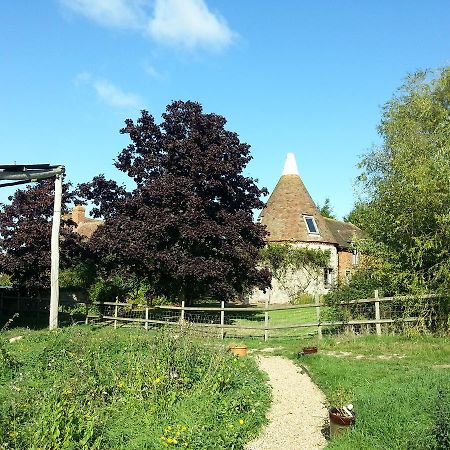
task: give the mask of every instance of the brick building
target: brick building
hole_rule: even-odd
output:
[[[267,238],[267,243],[288,243],[297,247],[307,247],[313,249],[329,250],[330,254],[329,264],[321,272],[304,270],[289,274],[289,279],[281,285],[277,280],[273,280],[271,290],[266,292],[256,291],[252,297],[251,301],[264,301],[268,295],[271,303],[285,303],[291,300],[296,293],[303,292],[312,294],[316,293],[325,294],[338,279],[344,281],[350,277],[352,272],[358,264],[358,253],[352,249],[352,242],[361,230],[353,224],[323,217],[307,190],[300,177],[297,167],[294,154],[290,153],[287,156],[283,172],[265,207],[261,213],[258,220],[266,227],[269,234]]]

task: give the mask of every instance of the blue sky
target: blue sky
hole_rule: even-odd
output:
[[[200,101],[207,112],[215,112],[228,118],[227,127],[252,146],[253,159],[246,173],[259,179],[260,185],[273,189],[281,173],[286,153],[294,151],[302,178],[315,201],[321,204],[328,196],[338,216],[347,215],[354,201],[353,186],[359,156],[379,141],[376,131],[383,104],[391,97],[408,72],[421,68],[434,68],[450,65],[450,3],[446,1],[411,1],[195,0],[18,0],[2,3],[0,19],[0,163],[61,163],[66,165],[68,178],[75,183],[89,180],[98,173],[120,180],[122,175],[112,167],[112,160],[129,141],[118,133],[126,117],[137,118],[141,108],[147,109],[158,119],[168,103],[176,99]],[[0,202],[14,190],[3,188],[0,192]]]

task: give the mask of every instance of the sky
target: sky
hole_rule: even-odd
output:
[[[223,115],[227,120],[226,128],[237,133],[242,141],[251,145],[253,159],[246,169],[246,174],[258,179],[258,184],[272,191],[281,174],[287,152],[295,153],[301,177],[316,203],[322,204],[328,196],[338,218],[348,214],[354,202],[354,181],[358,173],[357,164],[363,154],[380,142],[377,132],[382,106],[393,96],[407,74],[419,69],[450,66],[450,5],[449,1],[389,0],[368,1],[294,0],[18,0],[1,2],[0,11],[0,163],[40,163],[65,164],[68,179],[75,184],[88,181],[100,173],[124,183],[125,177],[113,167],[113,160],[129,140],[118,132],[127,118],[138,119],[141,109],[147,109],[159,122],[166,106],[175,99],[200,101],[205,111]],[[15,188],[1,188],[0,202],[5,202]]]

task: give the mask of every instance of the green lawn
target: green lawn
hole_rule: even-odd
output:
[[[42,449],[60,449],[55,443],[62,436],[69,435],[79,443],[86,438],[89,444],[72,447],[87,450],[95,449],[96,439],[102,438],[97,448],[163,448],[175,432],[185,433],[186,439],[170,446],[186,441],[191,449],[239,448],[256,433],[263,422],[268,400],[267,390],[262,388],[263,376],[256,370],[253,358],[237,360],[223,351],[227,343],[216,339],[179,341],[155,331],[148,332],[135,328],[114,329],[82,326],[68,328],[55,333],[15,329],[3,334],[0,356],[0,446],[8,442],[9,449],[38,448],[23,443],[39,442]],[[357,414],[356,423],[350,433],[330,442],[328,449],[367,449],[394,450],[415,449],[442,450],[450,448],[450,337],[364,336],[341,335],[322,339],[304,334],[296,337],[281,337],[265,343],[261,337],[242,338],[254,352],[267,347],[274,347],[273,353],[285,356],[304,366],[334,407],[353,402]],[[314,320],[314,310],[302,309],[271,312],[271,324]],[[298,356],[301,347],[315,344],[320,348],[317,355]],[[258,311],[251,316],[237,319],[245,323],[261,322],[265,311]],[[4,338],[24,334],[23,340],[10,344]],[[176,377],[171,379],[172,367],[176,367]],[[211,441],[203,441],[206,433]],[[47,439],[49,446],[41,445]]]
[[[365,450],[446,449],[450,448],[450,338],[438,337],[371,336],[347,337],[343,335],[336,338],[326,338],[320,341],[316,339],[278,340],[269,344],[277,349],[274,354],[284,355],[305,366],[313,379],[322,388],[332,406],[340,406],[346,403],[353,403],[357,414],[356,425],[348,435],[330,442],[328,448],[344,450],[352,449]],[[304,345],[318,344],[319,354],[298,357],[298,353]],[[255,349],[267,347],[269,343],[253,340],[247,343]]]

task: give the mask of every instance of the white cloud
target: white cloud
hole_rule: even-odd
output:
[[[198,47],[217,49],[223,48],[231,44],[236,35],[228,26],[224,18],[210,10],[204,0],[59,0],[66,8],[91,20],[101,25],[110,27],[136,30],[164,44],[192,49]]]
[[[94,89],[98,97],[105,103],[113,107],[120,108],[138,108],[142,107],[143,103],[142,99],[136,94],[125,92],[109,81],[104,79],[96,79],[88,72],[82,72],[75,77],[75,84],[78,85],[84,83],[88,85]]]
[[[203,0],[156,0],[155,5],[154,14],[149,24],[148,29],[151,36],[162,42],[192,48],[199,46],[208,47],[212,47],[218,49],[228,45],[233,41],[234,34],[230,29],[223,18],[211,12]]]
[[[134,94],[125,92],[113,84],[108,81],[104,80],[98,80],[93,83],[93,86],[96,91],[98,96],[106,103],[114,107],[125,108],[138,108],[142,103],[140,97]]]
[[[145,72],[152,78],[161,80],[161,79],[165,78],[165,75],[159,71],[153,66],[149,64],[145,64],[144,67]]]
[[[82,15],[89,19],[102,25],[120,28],[132,28],[139,29],[146,25],[146,16],[142,0],[59,0],[65,7],[74,12]]]

